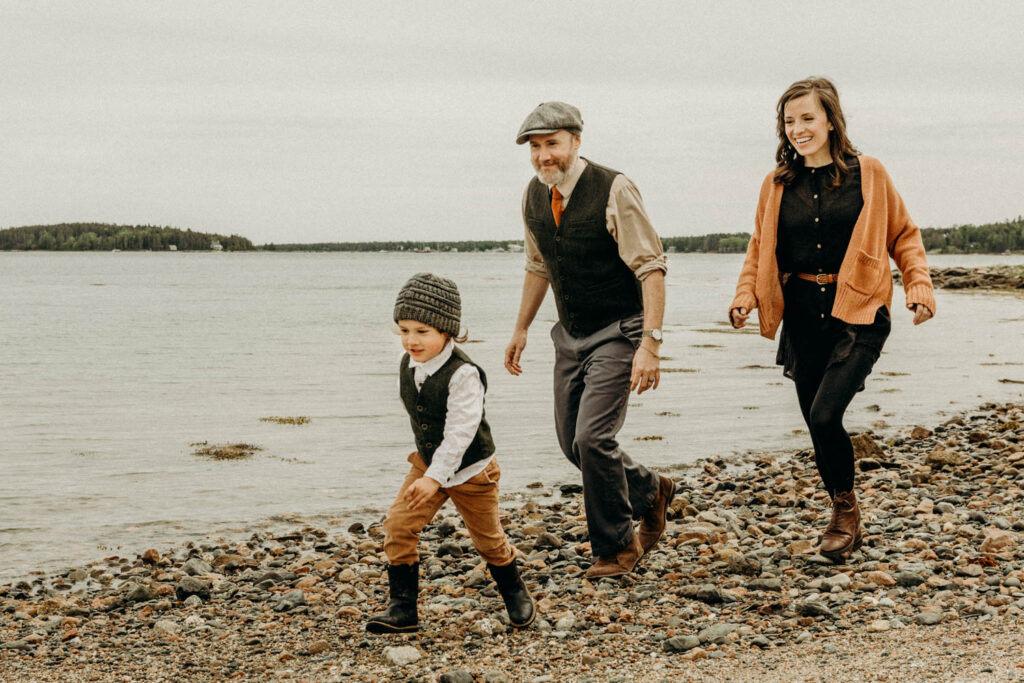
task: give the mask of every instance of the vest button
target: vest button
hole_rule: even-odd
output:
[[[424,444],[424,445],[426,449],[430,449],[434,448],[434,444],[428,442]]]
[[[429,429],[429,425],[425,423],[424,423],[420,425],[421,429],[425,431],[425,430]]]
[[[419,412],[423,412],[423,410],[424,410],[422,405],[418,405],[417,404],[416,409]]]
[[[566,295],[563,295],[563,299],[566,301],[568,301],[570,298],[568,294],[564,294]]]

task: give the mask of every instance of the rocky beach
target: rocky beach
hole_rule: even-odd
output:
[[[422,535],[421,633],[401,636],[365,635],[363,622],[388,599],[380,519],[335,518],[326,529],[299,525],[292,533],[190,542],[181,547],[152,548],[134,557],[110,557],[58,573],[0,586],[0,681],[179,681],[236,680],[359,681],[641,681],[942,680],[1024,680],[1024,546],[1024,406],[986,404],[937,426],[910,426],[883,444],[868,433],[857,436],[858,493],[864,509],[865,545],[844,565],[834,565],[814,551],[830,511],[808,451],[700,461],[670,473],[678,484],[665,537],[629,577],[589,582],[582,575],[591,562],[579,486],[536,484],[524,495],[504,496],[503,519],[541,613],[531,629],[507,630],[502,602],[453,509],[447,505]]]
[[[942,289],[975,289],[998,290],[1024,290],[1024,267],[1018,266],[985,266],[972,268],[962,267],[931,267],[929,271],[934,287]],[[895,268],[892,272],[895,282],[902,283],[901,272]]]

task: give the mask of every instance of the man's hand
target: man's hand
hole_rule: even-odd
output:
[[[660,382],[660,358],[659,354],[660,344],[649,337],[645,337],[634,355],[632,367],[630,391],[636,390],[638,395],[649,389],[656,389]]]
[[[517,376],[523,372],[520,363],[521,354],[525,348],[527,340],[527,330],[518,330],[513,334],[512,338],[505,351],[505,359],[504,363],[505,367],[510,374]]]
[[[740,307],[731,310],[729,316],[732,327],[738,329],[743,327],[749,317],[749,312],[746,308]]]
[[[933,317],[932,311],[926,306],[922,304],[907,304],[907,308],[913,312],[914,312],[914,319],[913,321],[914,325],[918,325],[928,320]]]
[[[404,493],[403,498],[407,503],[410,510],[415,510],[429,500],[440,489],[440,483],[429,477],[424,476],[419,478],[410,485]]]

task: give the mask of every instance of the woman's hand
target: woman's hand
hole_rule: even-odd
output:
[[[738,329],[743,328],[749,316],[749,311],[743,307],[739,307],[731,310],[729,314],[730,322],[733,328]]]
[[[440,487],[440,483],[429,477],[423,476],[414,481],[406,490],[403,496],[410,510],[415,510],[427,501],[437,492]]]
[[[932,312],[926,305],[914,303],[916,304],[907,304],[907,308],[914,313],[914,319],[913,321],[914,325],[918,325],[928,320],[934,316]]]

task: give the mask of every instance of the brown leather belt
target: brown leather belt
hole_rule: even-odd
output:
[[[820,285],[828,284],[832,284],[836,282],[839,274],[827,274],[821,273],[817,274],[799,273],[793,273],[792,275],[806,281],[814,282]]]

